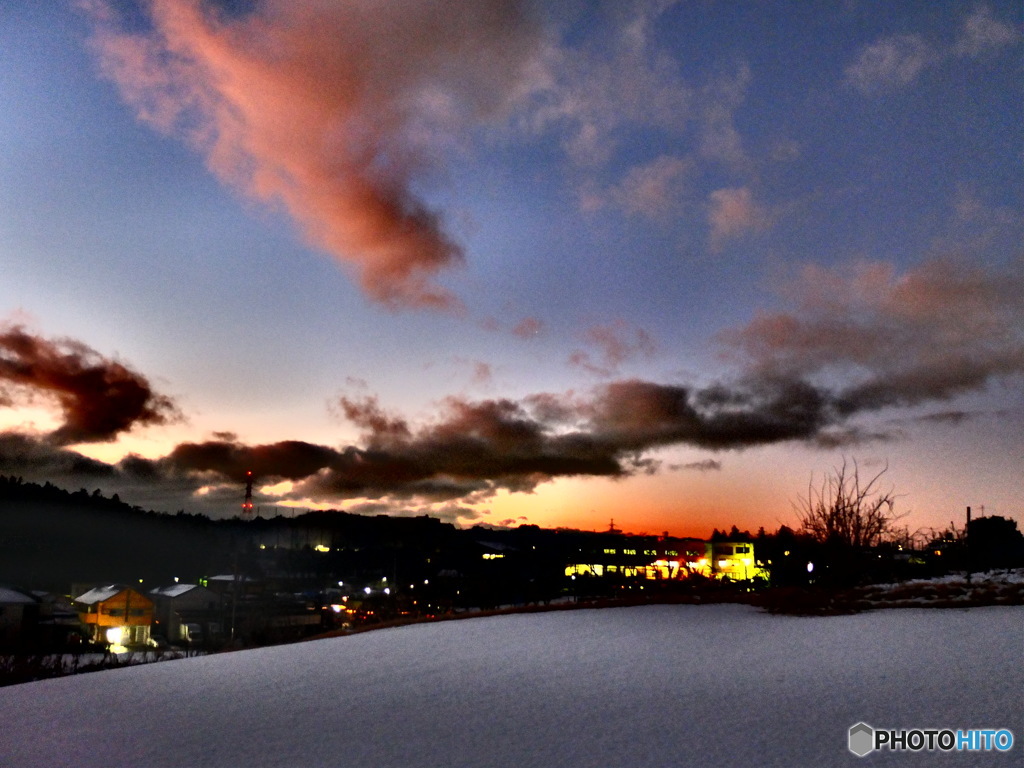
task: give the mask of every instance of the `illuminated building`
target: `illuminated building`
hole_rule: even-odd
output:
[[[147,644],[150,639],[150,628],[154,618],[154,603],[149,597],[129,587],[116,584],[92,589],[74,599],[74,604],[93,641],[105,642],[118,647]]]
[[[755,563],[753,543],[748,541],[724,542],[710,542],[697,539],[680,539],[671,537],[633,536],[613,536],[601,536],[600,545],[593,547],[564,569],[567,576],[609,576],[624,579],[679,580],[695,575],[703,577],[740,581],[766,577],[766,572]]]

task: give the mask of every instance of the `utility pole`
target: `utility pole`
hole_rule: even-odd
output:
[[[971,506],[966,507],[966,525],[964,533],[965,551],[965,555],[967,563],[967,578],[966,576],[967,585],[971,586],[972,558],[970,544],[970,535],[969,531],[971,523]]]

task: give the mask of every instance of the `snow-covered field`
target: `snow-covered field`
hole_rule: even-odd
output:
[[[742,605],[634,607],[504,616],[404,627],[315,642],[181,660],[0,688],[0,765],[10,768],[29,766],[236,767],[373,766],[454,768],[458,766],[556,767],[733,766],[951,765],[1020,766],[1024,752],[1024,607],[886,610],[835,617],[776,616]],[[847,730],[860,720],[884,728],[1009,728],[1017,741],[1009,753],[875,753],[859,759],[847,751]]]

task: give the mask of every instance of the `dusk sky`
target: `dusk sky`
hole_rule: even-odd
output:
[[[149,509],[237,515],[249,469],[261,514],[313,508],[437,516],[454,523],[606,529],[707,537],[712,528],[796,525],[793,503],[844,458],[893,489],[910,531],[963,523],[964,510],[1024,519],[1024,10],[1019,0],[981,2],[455,1],[396,0],[3,0],[0,17],[0,473],[112,494]]]

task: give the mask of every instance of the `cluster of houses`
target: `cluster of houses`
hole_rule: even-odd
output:
[[[0,586],[0,649],[19,650],[85,649],[100,647],[114,652],[164,645],[210,647],[231,639],[237,631],[251,636],[256,631],[273,632],[275,639],[288,639],[321,627],[322,617],[318,601],[302,600],[293,595],[268,597],[252,592],[252,580],[229,575],[206,578],[203,584],[176,583],[146,591],[133,585],[117,584],[96,586],[70,597]]]
[[[0,648],[57,648],[101,646],[116,651],[162,644],[212,647],[240,637],[248,642],[288,640],[322,631],[371,615],[386,600],[393,612],[422,614],[467,607],[491,607],[482,601],[492,598],[495,603],[554,599],[561,594],[584,594],[583,583],[679,581],[696,577],[742,581],[766,577],[750,541],[708,541],[660,536],[635,536],[522,530],[518,537],[503,537],[490,532],[457,560],[439,557],[437,548],[414,565],[411,552],[402,564],[393,553],[389,567],[362,568],[363,580],[338,579],[340,571],[330,568],[291,581],[286,589],[281,582],[236,573],[200,579],[197,583],[174,583],[148,589],[139,584],[80,585],[64,596],[0,586]],[[348,553],[319,542],[307,547],[314,560],[337,556],[339,563],[352,560]],[[277,544],[260,543],[253,549],[269,563]],[[523,592],[524,583],[544,583],[544,593]]]

